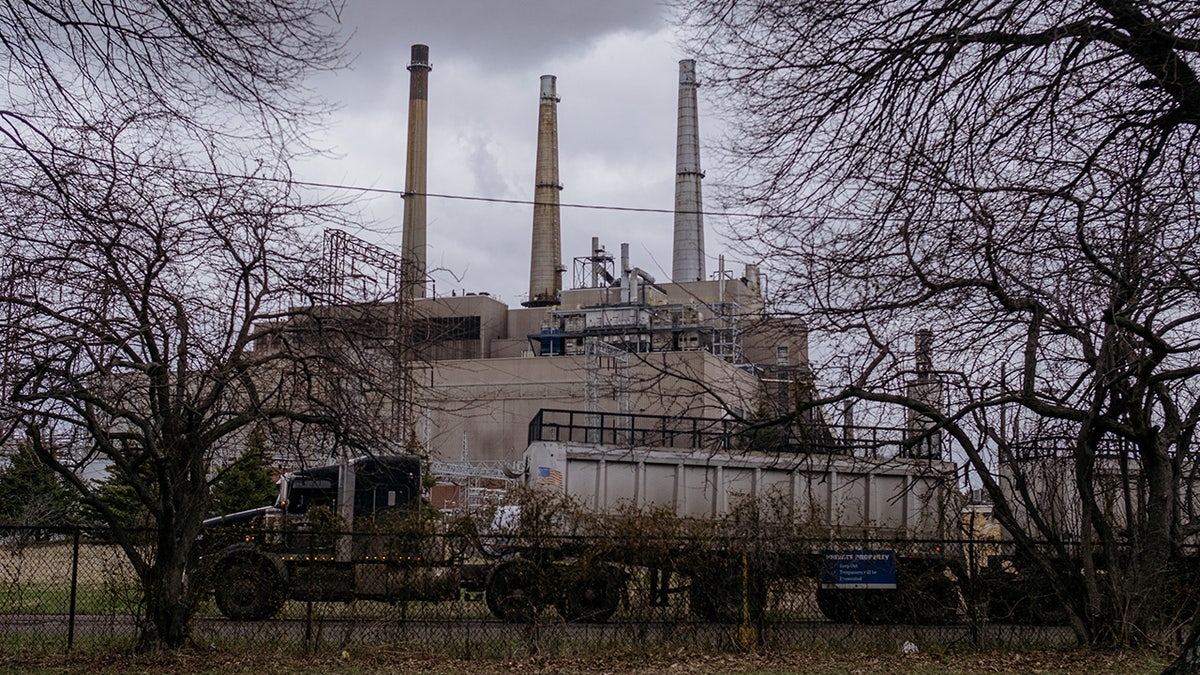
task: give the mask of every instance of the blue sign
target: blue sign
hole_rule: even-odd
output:
[[[824,551],[820,582],[821,588],[850,589],[897,589],[897,579],[895,555],[893,551],[854,550],[852,551]]]

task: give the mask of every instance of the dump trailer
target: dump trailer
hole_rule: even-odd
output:
[[[564,496],[588,513],[618,519],[634,514],[673,515],[682,521],[708,523],[730,535],[683,542],[650,560],[646,546],[597,552],[538,550],[538,561],[515,556],[491,571],[487,602],[502,619],[525,620],[539,602],[554,602],[568,620],[604,620],[613,614],[632,570],[648,571],[651,604],[666,604],[680,590],[689,597],[692,611],[705,619],[723,621],[753,618],[763,611],[769,586],[782,579],[815,578],[819,606],[830,620],[864,622],[940,622],[953,619],[960,605],[954,579],[962,576],[961,554],[944,543],[957,538],[960,507],[955,464],[942,460],[942,450],[929,433],[915,437],[902,429],[855,429],[834,438],[823,425],[788,429],[767,439],[747,434],[727,420],[543,410],[532,421],[524,458],[526,485],[537,490]],[[769,522],[721,530],[740,510],[755,510]],[[553,597],[539,597],[537,589],[553,588]]]
[[[205,520],[192,569],[193,577],[213,592],[219,610],[230,619],[266,619],[275,615],[287,599],[329,601],[372,600],[445,600],[459,597],[464,566],[451,564],[435,535],[422,525],[431,521],[416,516],[422,507],[420,458],[413,456],[382,456],[348,459],[339,464],[288,473],[280,479],[280,492],[274,505]]]
[[[1070,622],[1068,603],[1085,597],[1083,570],[1091,567],[1108,584],[1127,583],[1134,546],[1141,546],[1136,535],[1148,501],[1139,450],[1127,441],[1105,437],[1090,460],[1088,487],[1098,511],[1092,516],[1122,536],[1127,551],[1118,551],[1113,559],[1085,520],[1077,463],[1077,439],[1068,433],[1027,433],[1023,440],[1007,442],[1007,452],[1002,456],[996,478],[1018,527],[1033,540],[1032,547],[1040,550],[1041,561],[1035,560],[1030,551],[1017,546],[1011,532],[1003,527],[994,553],[985,557],[986,565],[980,572],[981,586],[986,590],[988,618],[996,622],[1042,625],[1064,625]],[[1196,538],[1185,534],[1154,573],[1174,582],[1153,600],[1165,603],[1163,610],[1173,619],[1191,612],[1200,593],[1194,580],[1200,579],[1200,562]],[[1179,486],[1178,508],[1187,509],[1197,490],[1189,461],[1184,460]],[[1046,564],[1055,574],[1046,574]]]

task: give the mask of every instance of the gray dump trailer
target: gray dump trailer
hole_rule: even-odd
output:
[[[591,605],[577,610],[585,617],[608,617],[631,569],[649,566],[650,583],[637,585],[655,595],[651,604],[669,603],[674,591],[686,589],[693,610],[705,619],[725,621],[752,618],[764,610],[769,589],[778,582],[814,579],[820,608],[831,620],[870,622],[939,622],[953,619],[961,604],[954,580],[963,576],[961,552],[944,542],[959,539],[960,495],[956,487],[956,465],[943,460],[940,439],[899,429],[857,429],[836,438],[819,427],[788,428],[764,440],[722,420],[542,410],[530,425],[530,442],[524,454],[526,484],[531,488],[564,496],[592,517],[623,519],[633,514],[669,516],[701,526],[691,531],[722,533],[701,542],[689,538],[676,552],[660,551],[656,561],[622,549],[596,554],[582,562],[568,553],[559,557],[576,568],[554,587],[577,585],[572,594]],[[493,574],[490,604],[502,616],[513,593],[514,619],[527,614],[532,578],[550,573],[545,561],[512,561],[513,571]]]

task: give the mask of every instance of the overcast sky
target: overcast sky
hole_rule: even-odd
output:
[[[673,207],[678,60],[691,56],[678,51],[665,9],[652,0],[404,0],[392,1],[348,0],[343,22],[355,60],[352,68],[314,81],[317,91],[342,108],[316,141],[335,156],[297,164],[297,179],[395,189],[403,189],[410,48],[414,42],[430,47],[428,192],[526,201],[533,198],[539,79],[544,73],[558,76],[561,202],[669,209]],[[428,200],[428,261],[438,293],[488,291],[514,306],[527,296],[532,206]],[[621,242],[630,242],[633,262],[665,282],[670,277],[672,215],[562,209],[564,287],[572,286],[572,258],[588,254],[592,235],[617,256]],[[368,194],[363,204],[363,230],[352,233],[399,252],[402,225],[400,197]],[[702,167],[709,169],[705,148],[716,141],[717,121],[708,117],[701,88]],[[707,222],[708,271],[715,271],[720,242]]]

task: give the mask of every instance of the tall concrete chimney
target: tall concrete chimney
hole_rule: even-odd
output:
[[[920,329],[915,332],[914,347],[914,354],[915,370],[919,376],[928,376],[933,369],[933,331],[929,329]]]
[[[562,284],[560,198],[558,159],[556,76],[543,75],[541,79],[535,181],[529,297],[524,306],[535,307],[559,304]]]
[[[701,180],[704,175],[700,168],[697,102],[697,83],[694,60],[680,60],[679,65],[679,83],[677,137],[677,170],[675,202],[672,280],[677,283],[705,280],[704,232],[702,215]]]
[[[937,410],[943,409],[944,396],[942,383],[933,368],[933,332],[928,329],[921,329],[916,332],[914,343],[915,377],[909,379],[907,386],[907,398]],[[920,458],[942,458],[942,431],[938,429],[935,419],[909,407],[907,411],[907,431],[906,445],[901,455]]]
[[[431,69],[428,45],[416,44],[411,49],[409,109],[402,244],[402,292],[410,299],[426,298],[426,243],[427,139],[428,74]]]

